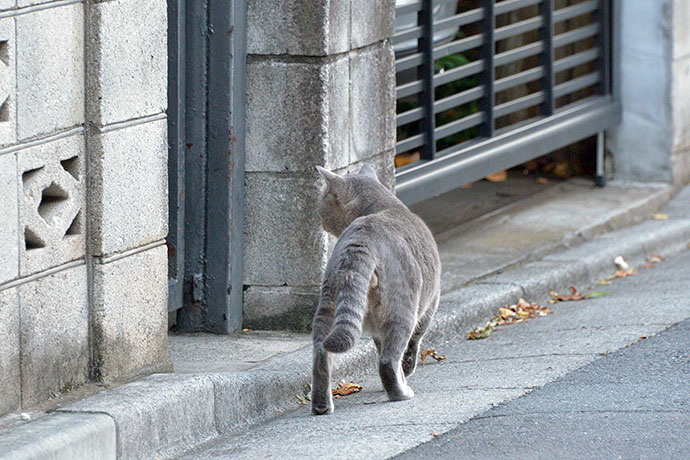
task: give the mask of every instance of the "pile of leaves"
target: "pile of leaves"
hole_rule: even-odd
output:
[[[551,313],[550,308],[533,303],[529,303],[524,299],[520,298],[517,304],[499,308],[498,313],[483,326],[478,327],[471,331],[467,335],[468,339],[474,340],[486,338],[497,328],[501,326],[513,324],[528,321],[533,318],[546,315]]]

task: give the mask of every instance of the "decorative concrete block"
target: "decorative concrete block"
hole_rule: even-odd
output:
[[[171,364],[167,357],[167,252],[164,244],[139,253],[105,263],[96,263],[93,269],[92,332],[94,376],[100,381],[109,382],[148,372],[171,370]]]
[[[320,221],[315,208],[318,192],[317,172],[311,174],[297,175],[283,175],[267,173],[248,173],[245,178],[246,186],[246,202],[252,204],[247,207],[245,219],[244,284],[249,285],[278,286],[311,286],[319,284],[322,271],[326,263],[328,240],[326,234],[321,228]]]
[[[87,277],[85,265],[76,266],[19,286],[21,327],[20,331],[22,407],[31,406],[84,384],[88,378],[89,352],[89,335],[87,291]]]
[[[0,291],[0,376],[0,416],[16,409],[20,406],[20,368],[19,335],[20,328],[19,321],[19,305],[17,287]]]
[[[247,5],[247,53],[252,54],[275,55],[297,55],[318,56],[344,52],[348,50],[350,38],[350,0],[316,0],[308,2],[297,0],[250,0]]]
[[[351,0],[351,9],[355,14],[351,14],[351,48],[354,49],[368,45],[393,37],[395,25],[395,0]]]
[[[0,284],[17,277],[19,272],[19,251],[17,190],[16,163],[16,158],[14,154],[5,154],[0,157]]]
[[[89,119],[97,124],[103,125],[165,112],[167,105],[167,3],[162,0],[119,0],[93,4],[90,8],[88,46],[88,76],[90,93],[87,97]]]
[[[311,171],[316,163],[331,168],[343,167],[349,163],[349,151],[348,88],[349,74],[347,57],[343,57],[334,61],[322,60],[311,60],[307,62],[287,62],[264,59],[251,59],[248,64],[246,159],[246,171]]]
[[[672,79],[673,83],[671,101],[673,101],[673,148],[686,148],[690,147],[690,55],[687,58],[672,62]]]
[[[63,6],[37,10],[16,17],[17,55],[17,129],[19,138],[24,139],[79,125],[84,122],[84,58],[83,3],[76,3]]]
[[[243,327],[259,330],[272,329],[284,329],[307,333],[311,328],[311,324],[319,298],[319,285],[309,287],[294,287],[282,286],[276,287],[250,286],[244,293]]]
[[[350,92],[351,102],[349,111],[351,120],[352,132],[352,162],[368,158],[386,150],[395,149],[395,73],[394,54],[391,48],[382,47],[353,52],[350,58],[350,67],[351,85]]]
[[[16,73],[15,58],[16,54],[15,43],[15,24],[13,18],[0,19],[0,145],[13,144],[16,140]],[[0,0],[0,7],[3,5]]]
[[[131,249],[163,239],[167,234],[167,205],[167,123],[165,119],[101,133],[94,137],[90,168],[93,179],[93,185],[90,190],[90,237],[93,253],[97,255],[106,255]]]
[[[18,169],[17,181],[21,184],[19,203],[20,234],[19,243],[20,265],[20,275],[24,276],[44,270],[84,256],[84,219],[85,211],[84,200],[85,180],[84,141],[82,133],[21,150],[17,153]]]
[[[16,5],[16,0],[0,0],[0,10],[5,10],[14,8]]]

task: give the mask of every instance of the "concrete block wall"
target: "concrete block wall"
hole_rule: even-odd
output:
[[[622,124],[610,133],[608,140],[614,156],[615,175],[617,179],[650,182],[667,182],[682,184],[690,180],[690,103],[690,34],[687,27],[690,22],[690,8],[686,0],[662,0],[655,2],[622,2],[618,8],[620,15],[620,46],[618,54],[620,73],[617,83],[623,110]]]
[[[167,259],[164,242],[167,231],[167,145],[165,116],[167,83],[166,1],[162,0],[69,1],[1,0],[0,5],[0,376],[0,414],[34,406],[93,380],[108,382],[170,367],[167,360]]]
[[[333,241],[321,228],[315,209],[319,182],[314,166],[319,165],[342,172],[354,171],[365,162],[375,166],[386,183],[392,188],[394,180],[393,161],[395,138],[395,105],[394,56],[390,39],[394,32],[395,13],[393,0],[319,0],[308,4],[297,0],[250,0],[248,4],[247,117],[246,148],[246,202],[244,268],[244,326],[251,328],[285,328],[304,331],[309,329],[318,297],[318,287]]]

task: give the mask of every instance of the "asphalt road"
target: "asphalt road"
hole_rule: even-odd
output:
[[[403,459],[611,459],[690,459],[690,320],[685,320],[659,333],[597,360],[520,398],[500,405],[419,447],[408,451],[396,458]],[[615,293],[607,301],[623,306],[636,301],[654,308],[656,303],[665,303],[664,308],[672,307],[675,302],[681,309],[690,302],[690,257],[686,254],[661,263],[644,275],[620,281]],[[630,320],[623,309],[620,313],[621,321]]]

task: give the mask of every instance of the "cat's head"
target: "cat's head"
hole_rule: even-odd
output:
[[[315,166],[325,181],[326,186],[322,191],[318,201],[318,212],[324,229],[335,236],[339,236],[346,227],[356,218],[377,212],[400,203],[395,197],[379,180],[373,168],[365,164],[357,174],[338,175],[319,166]]]

